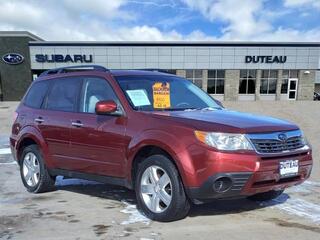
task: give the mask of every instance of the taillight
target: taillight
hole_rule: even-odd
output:
[[[18,117],[18,113],[16,112],[14,112],[13,118],[13,122],[15,122],[16,121]]]

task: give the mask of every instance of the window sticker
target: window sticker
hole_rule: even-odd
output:
[[[139,89],[135,90],[127,90],[126,92],[130,98],[135,107],[151,105],[150,101],[149,100],[147,95],[146,90],[142,89]]]
[[[153,107],[159,109],[171,108],[169,107],[171,106],[170,99],[170,85],[169,83],[157,82],[154,84],[153,85]]]

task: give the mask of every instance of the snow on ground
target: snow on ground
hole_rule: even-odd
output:
[[[81,179],[71,178],[65,178],[62,176],[57,176],[55,185],[58,186],[62,186],[79,185],[93,185],[102,184],[100,183]]]
[[[301,185],[290,188],[287,192],[291,195],[283,194],[277,198],[269,201],[260,202],[262,206],[270,206],[285,212],[291,215],[294,215],[308,219],[315,223],[320,224],[320,205],[308,201],[303,199],[299,198],[299,195],[294,195],[295,193],[316,194],[320,194],[320,182],[315,182],[307,181]]]
[[[289,198],[285,203],[274,206],[277,208],[288,213],[288,214],[295,215],[301,217],[307,218],[315,223],[320,224],[320,206],[318,205],[302,199]]]
[[[125,225],[137,223],[143,223],[147,225],[151,224],[150,223],[150,219],[149,219],[139,212],[136,206],[137,205],[131,204],[125,201],[120,201],[125,205],[125,209],[121,210],[120,212],[128,214],[130,214],[128,220],[123,221],[121,224],[121,225]]]
[[[11,149],[9,148],[1,148],[0,151],[0,155],[7,155],[11,154]]]
[[[0,165],[17,165],[17,162],[13,161],[12,162],[8,162],[2,163],[0,161]]]

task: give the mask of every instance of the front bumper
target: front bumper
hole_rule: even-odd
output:
[[[191,199],[196,203],[201,202],[212,199],[235,198],[240,198],[240,197],[253,195],[258,193],[267,192],[273,190],[282,190],[289,187],[300,184],[310,176],[312,166],[310,165],[308,166],[303,166],[301,171],[298,175],[290,177],[281,178],[272,172],[261,172],[251,173],[247,172],[229,173],[222,173],[209,177],[207,181],[203,183],[200,187],[196,187],[186,188],[187,195]],[[215,186],[217,181],[221,179],[230,179],[230,185],[227,189],[223,191],[219,191]]]
[[[279,155],[263,155],[244,153],[233,154],[217,152],[206,152],[204,161],[196,160],[200,170],[196,171],[197,174],[193,182],[194,186],[186,186],[186,194],[196,203],[212,199],[229,198],[238,198],[244,196],[250,196],[258,193],[267,192],[273,190],[281,190],[296,185],[300,184],[310,176],[312,168],[312,153],[310,149],[299,152]],[[293,176],[284,178],[280,176],[279,163],[286,160],[299,160],[299,170],[297,174]],[[225,180],[229,186],[219,189],[221,180]]]
[[[191,199],[200,201],[208,199],[225,198],[235,197],[241,195],[241,192],[244,187],[252,175],[252,173],[248,172],[240,172],[238,173],[220,173],[210,177],[199,187],[193,187],[186,189],[188,197]],[[229,179],[227,184],[231,185],[225,190],[219,190],[219,184],[215,184],[219,181],[221,181]]]

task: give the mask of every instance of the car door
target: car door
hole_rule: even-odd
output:
[[[80,107],[78,113],[73,114],[73,126],[70,132],[71,134],[70,141],[71,147],[70,151],[72,158],[76,160],[75,170],[82,172],[119,177],[123,177],[125,173],[124,166],[126,159],[126,150],[129,140],[125,135],[126,125],[127,120],[122,109],[120,102],[111,86],[106,79],[95,77],[84,77],[83,82],[82,93],[80,99]],[[95,106],[97,102],[103,100],[112,100],[116,102],[121,115],[97,115],[95,112]]]
[[[54,168],[67,169],[72,168],[73,161],[70,157],[70,133],[72,114],[77,110],[77,100],[79,96],[81,87],[81,79],[70,77],[68,78],[62,78],[50,80],[51,86],[44,104],[44,109],[40,115],[35,116],[35,121],[38,122],[41,133],[48,145],[48,152]]]

